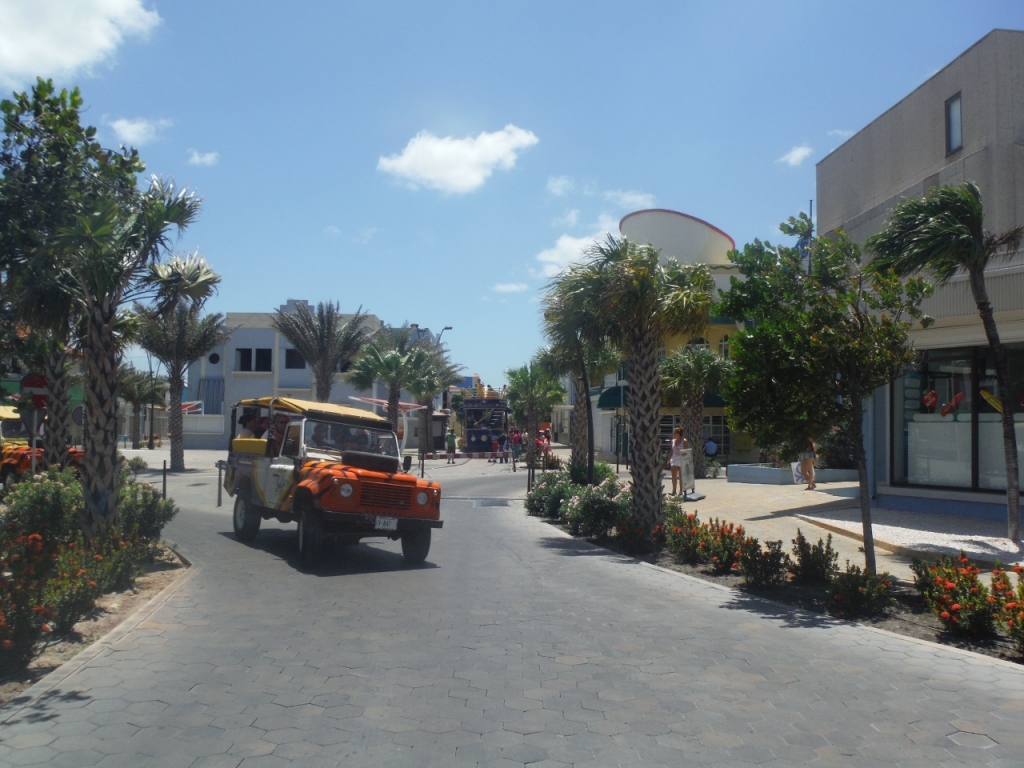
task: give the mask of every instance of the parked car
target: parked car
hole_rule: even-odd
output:
[[[295,399],[267,397],[236,402],[231,411],[232,432],[224,488],[234,498],[233,525],[236,537],[245,543],[255,538],[264,519],[298,523],[299,562],[308,567],[316,562],[327,539],[333,538],[346,543],[358,543],[362,538],[382,537],[401,541],[403,555],[409,563],[422,563],[429,553],[432,529],[441,528],[440,509],[441,488],[438,483],[413,477],[401,464],[398,443],[388,421],[364,409]],[[255,437],[235,437],[240,416],[269,417],[269,430]]]

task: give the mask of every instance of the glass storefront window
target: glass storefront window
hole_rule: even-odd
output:
[[[969,488],[972,484],[971,419],[972,397],[972,350],[933,350],[922,352],[918,368],[907,373],[894,389],[894,480],[913,484],[961,487]]]
[[[1006,467],[1001,419],[1003,403],[1008,399],[1013,403],[1014,416],[1017,444],[1019,473],[1024,480],[1024,416],[1021,412],[1022,382],[1024,378],[1024,345],[1008,345],[1006,349],[1010,382],[1010,393],[1000,392],[997,384],[994,357],[990,349],[979,349],[978,374],[979,392],[978,407],[978,486],[983,489],[1006,490]]]
[[[1000,392],[996,379],[994,357],[987,347],[927,351],[921,352],[917,366],[892,385],[892,480],[896,483],[995,490],[1005,489],[1005,464],[1001,424],[1002,402],[1012,397],[1017,434],[1019,465],[1024,486],[1024,419],[1022,395],[1024,388],[1024,343],[1006,346],[1011,384],[1009,393]]]

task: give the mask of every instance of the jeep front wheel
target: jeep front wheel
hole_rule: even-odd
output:
[[[259,514],[253,510],[248,497],[248,486],[239,488],[236,496],[233,513],[233,526],[236,537],[240,542],[250,542],[255,538],[260,528],[261,518]]]
[[[322,526],[317,516],[316,510],[309,506],[304,506],[300,512],[298,524],[298,547],[300,564],[305,568],[309,568],[315,565],[320,556],[324,539]]]
[[[423,563],[426,559],[430,549],[431,541],[431,528],[420,528],[402,534],[401,541],[403,556],[407,563],[418,565]]]

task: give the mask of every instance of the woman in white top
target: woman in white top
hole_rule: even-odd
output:
[[[688,440],[684,438],[680,427],[673,429],[673,439],[669,461],[672,483],[672,490],[670,495],[675,496],[682,492],[681,457],[681,450],[688,448]]]

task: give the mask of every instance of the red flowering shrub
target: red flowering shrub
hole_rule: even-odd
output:
[[[1024,568],[1020,565],[1015,565],[1010,569],[1017,575],[1017,584],[1015,590],[1011,584],[1008,575],[997,563],[991,577],[991,593],[990,598],[997,606],[997,618],[1009,637],[1015,644],[1019,653],[1024,656]]]
[[[706,530],[705,551],[709,562],[716,573],[722,574],[731,572],[740,568],[739,562],[745,539],[745,532],[742,526],[712,518],[709,522],[705,524]]]
[[[669,509],[665,525],[667,548],[679,562],[690,564],[705,562],[703,558],[704,548],[700,546],[705,540],[705,527],[699,519],[696,513],[686,513],[679,505],[675,505]]]
[[[946,555],[931,565],[916,558],[911,566],[915,576],[915,584],[922,594],[925,600],[947,631],[953,634],[966,636],[993,633],[999,606],[999,595],[991,595],[980,579],[980,570],[961,552],[957,559]]]
[[[644,523],[636,519],[631,513],[627,512],[620,517],[615,527],[615,538],[621,545],[624,551],[634,554],[646,554],[653,550],[659,538],[665,536],[662,526],[657,526],[652,530]]]
[[[795,559],[791,561],[789,568],[793,574],[795,580],[806,583],[812,583],[825,584],[829,583],[838,571],[838,553],[834,551],[831,544],[832,540],[831,533],[824,542],[820,537],[817,543],[813,545],[803,536],[802,532],[798,527],[797,536],[792,542],[794,546],[792,550]]]

